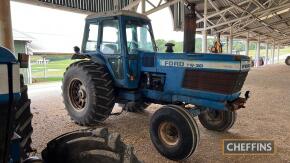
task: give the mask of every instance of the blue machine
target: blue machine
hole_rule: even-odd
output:
[[[0,47],[0,134],[0,162],[6,162],[10,161],[15,162],[20,162],[19,143],[20,138],[14,132],[14,122],[15,108],[14,110],[15,105],[19,99],[21,94],[20,93],[19,65],[18,61],[16,59],[12,53],[8,50],[4,48]]]
[[[74,63],[69,67],[64,75],[63,87],[63,96],[66,108],[73,120],[80,124],[88,125],[97,123],[106,119],[110,114],[115,103],[124,104],[127,110],[134,111],[150,103],[167,104],[156,112],[151,118],[150,133],[152,141],[159,152],[166,157],[173,160],[181,160],[190,156],[196,148],[199,138],[198,128],[193,117],[197,115],[203,126],[210,130],[225,131],[232,127],[236,118],[236,109],[243,108],[249,95],[248,91],[245,98],[240,97],[242,87],[250,69],[250,58],[246,56],[225,54],[178,53],[158,53],[150,21],[146,16],[128,11],[119,11],[121,12],[105,13],[88,16],[86,23],[81,54],[79,48],[75,47],[75,54],[72,59],[83,59]]]

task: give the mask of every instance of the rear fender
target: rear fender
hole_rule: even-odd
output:
[[[99,52],[88,52],[90,53],[74,54],[72,57],[72,59],[88,59],[92,60],[92,61],[102,65],[106,65],[107,62],[103,55]]]
[[[90,60],[91,58],[92,61],[105,66],[106,67],[107,67],[106,64],[107,66],[106,61],[106,60],[103,56],[99,55],[98,56],[94,55],[95,56],[91,56]]]

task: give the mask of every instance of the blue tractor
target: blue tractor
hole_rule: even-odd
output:
[[[34,151],[31,147],[31,135],[33,131],[31,123],[32,117],[30,110],[30,101],[27,94],[27,87],[28,86],[24,85],[23,78],[19,73],[19,67],[25,67],[25,61],[20,64],[13,54],[8,50],[0,46],[0,134],[0,162],[9,162],[13,163],[22,162],[28,157],[28,153]]]
[[[115,103],[123,104],[124,108],[130,111],[136,111],[145,108],[150,102],[164,105],[151,116],[150,129],[151,140],[159,152],[164,156],[172,160],[181,160],[190,156],[196,149],[199,139],[199,130],[193,117],[197,116],[204,127],[210,130],[225,131],[232,127],[236,119],[236,109],[243,108],[250,92],[245,93],[245,97],[240,97],[242,87],[249,71],[251,62],[249,57],[239,55],[194,53],[188,49],[194,46],[194,39],[186,37],[185,42],[184,53],[172,53],[172,44],[167,44],[169,47],[166,53],[157,52],[155,41],[150,20],[144,15],[128,11],[117,11],[119,12],[104,13],[88,16],[86,20],[82,48],[75,47],[75,54],[72,59],[80,59],[69,66],[64,74],[62,89],[66,109],[73,120],[80,125],[92,125],[104,121],[111,113]],[[194,26],[195,21],[190,23],[190,15],[185,23],[185,36],[192,36],[190,28]]]

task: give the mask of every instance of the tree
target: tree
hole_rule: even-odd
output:
[[[165,48],[166,41],[162,39],[158,39],[154,42],[156,42],[156,45],[158,49],[158,52],[165,52],[166,46]]]

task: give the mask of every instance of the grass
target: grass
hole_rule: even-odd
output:
[[[62,77],[50,77],[46,78],[33,78],[33,83],[46,82],[52,82],[61,81],[62,79]]]
[[[60,78],[61,77],[62,79],[63,74],[68,66],[75,61],[73,60],[67,59],[65,60],[53,61],[49,62],[46,66],[46,77],[49,78],[53,78],[50,80],[55,80]],[[41,79],[41,78],[44,79],[44,72],[45,68],[43,64],[32,64],[32,74],[33,78],[38,79],[38,78]],[[51,79],[46,79],[49,80]]]

